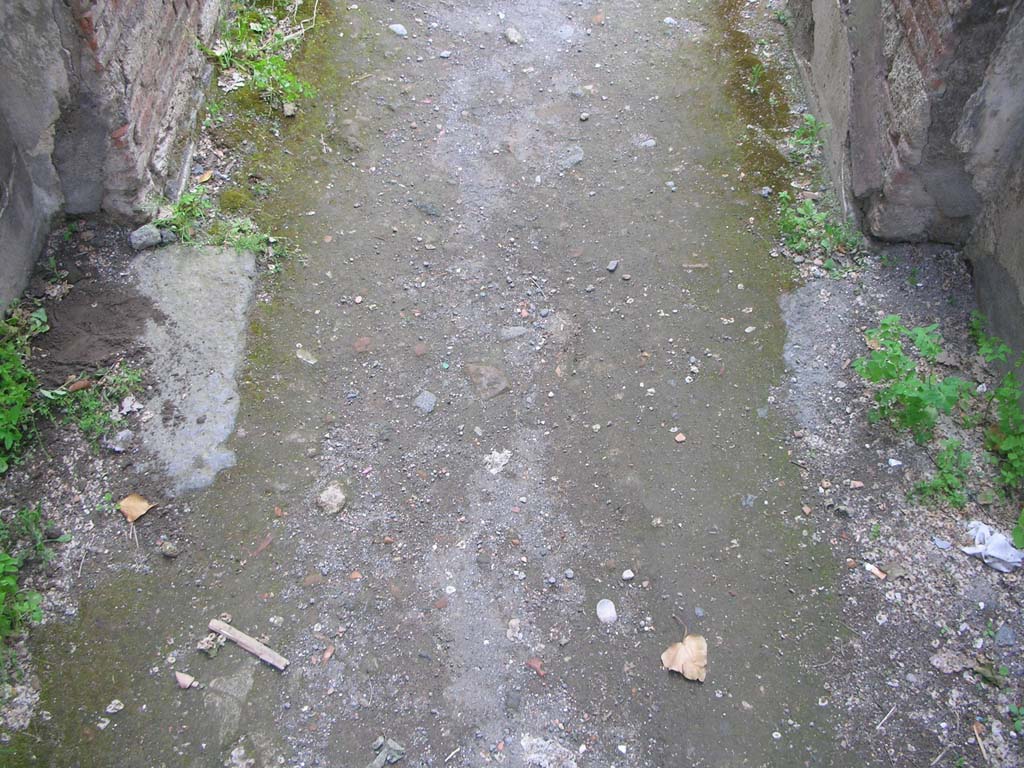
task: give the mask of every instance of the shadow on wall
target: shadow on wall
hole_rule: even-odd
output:
[[[21,292],[54,215],[59,213],[82,214],[103,212],[124,219],[138,218],[144,200],[155,193],[176,196],[190,161],[190,140],[209,68],[195,41],[211,41],[223,0],[152,0],[141,4],[108,0],[2,0],[0,8],[0,134],[0,306],[5,306]]]
[[[831,125],[827,164],[848,213],[857,215],[866,233],[883,240],[944,242],[962,246],[974,265],[979,301],[996,331],[1024,347],[1024,241],[1021,237],[1024,133],[1024,0],[967,0],[954,4],[909,0],[863,0],[843,5],[832,0],[791,0],[794,48],[815,103],[814,112]]]

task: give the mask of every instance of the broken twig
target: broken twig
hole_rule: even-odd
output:
[[[209,622],[209,629],[231,640],[245,650],[278,669],[283,671],[289,664],[289,660],[254,638],[218,619],[214,619]]]

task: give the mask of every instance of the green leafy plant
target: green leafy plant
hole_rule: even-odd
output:
[[[171,206],[169,216],[159,219],[154,222],[159,227],[169,229],[175,233],[182,242],[190,242],[194,239],[198,225],[212,209],[213,205],[208,196],[204,185],[199,185],[192,190],[184,193]]]
[[[985,319],[979,312],[973,312],[969,326],[969,334],[977,346],[979,355],[988,363],[1004,363],[1008,369],[994,389],[987,396],[985,416],[994,418],[986,432],[986,446],[996,459],[1002,484],[1009,489],[1019,489],[1024,479],[1024,411],[1021,407],[1021,383],[1015,371],[1021,366],[1021,357],[1011,359],[1012,351],[1006,343],[997,337],[988,333]]]
[[[1011,536],[1014,546],[1020,549],[1024,549],[1024,509],[1019,514],[1016,522],[1011,532]]]
[[[746,90],[751,94],[755,94],[759,93],[760,87],[765,75],[765,71],[764,66],[760,63],[755,63],[749,71],[747,82],[745,86]]]
[[[788,192],[781,192],[778,197],[780,205],[779,228],[786,245],[796,253],[805,253],[813,249],[818,249],[827,252],[854,250],[859,244],[861,239],[844,223],[835,221],[827,210],[820,210],[812,200],[806,199],[796,203]]]
[[[878,328],[869,330],[866,334],[868,344],[873,350],[870,355],[858,359],[853,363],[854,371],[870,382],[883,385],[875,394],[877,409],[870,414],[873,420],[888,419],[899,429],[909,430],[920,444],[931,439],[939,414],[949,414],[969,390],[968,382],[955,376],[940,377],[933,373],[919,371],[919,360],[906,353],[902,340],[907,339],[918,354],[922,363],[933,363],[942,350],[937,325],[913,328],[907,328],[898,315],[889,315],[882,320]]]
[[[49,330],[46,312],[41,307],[33,310],[16,305],[0,324],[0,474],[4,473],[19,456],[28,437],[34,432],[37,380],[27,364],[31,351],[31,338]]]
[[[206,112],[203,124],[206,129],[214,126],[218,126],[224,123],[225,119],[223,103],[215,100],[208,101],[205,108]]]
[[[802,122],[793,134],[793,144],[797,153],[806,158],[815,152],[822,144],[821,134],[826,124],[818,120],[813,114],[808,113],[803,115]]]
[[[70,541],[70,535],[62,534],[54,537],[48,536],[40,505],[18,509],[11,517],[9,522],[0,519],[0,550],[15,556],[22,562],[28,559],[33,559],[46,563],[52,558],[52,552],[48,545]]]
[[[967,497],[965,491],[968,471],[971,465],[972,457],[969,451],[963,449],[961,441],[952,439],[943,442],[942,447],[934,459],[938,471],[931,479],[918,483],[913,493],[925,503],[947,502],[952,506],[959,509],[966,505]]]
[[[1012,704],[1008,706],[1007,710],[1012,720],[1014,731],[1019,734],[1024,733],[1024,705],[1014,705]]]
[[[109,369],[98,371],[96,377],[88,379],[90,386],[72,392],[65,388],[43,392],[62,412],[64,422],[76,424],[87,439],[94,444],[115,429],[120,419],[119,408],[123,399],[140,388],[142,378],[140,370],[119,364]]]
[[[266,253],[269,249],[271,244],[271,238],[260,230],[258,226],[250,218],[243,217],[230,219],[218,223],[218,230],[214,239],[216,243],[230,246],[239,251],[248,251],[258,255]]]
[[[250,81],[252,85],[260,94],[263,99],[276,106],[280,106],[285,102],[294,102],[304,97],[310,97],[315,93],[309,84],[299,79],[288,70],[287,64],[283,58],[277,55],[271,55],[252,62],[250,69]]]
[[[314,95],[314,89],[289,71],[287,62],[281,53],[288,43],[303,34],[307,28],[304,23],[297,31],[284,34],[281,27],[290,11],[277,7],[276,3],[258,2],[254,0],[241,0],[233,3],[232,11],[224,25],[217,45],[212,48],[200,45],[201,50],[223,70],[231,68],[242,74],[255,91],[266,101],[277,107],[287,102]]]
[[[978,348],[978,353],[987,363],[998,362],[1007,362],[1012,352],[1009,346],[999,338],[987,333],[987,322],[984,316],[978,311],[973,311],[969,324],[969,335]]]
[[[774,19],[779,23],[784,26],[789,26],[791,19],[787,11],[781,10],[774,10],[773,15]]]
[[[4,551],[0,551],[0,641],[5,641],[13,634],[21,630],[26,621],[38,621],[42,619],[41,607],[41,595],[31,590],[23,589],[20,585],[20,574],[23,562]]]

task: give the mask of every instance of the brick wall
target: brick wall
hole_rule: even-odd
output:
[[[974,266],[979,299],[997,330],[1024,346],[1024,241],[1022,234],[1024,169],[1024,0],[790,0],[795,22],[794,44],[813,97],[815,112],[831,126],[827,154],[831,172],[849,212],[857,215],[867,233],[881,239],[899,241],[936,241],[963,245]]]
[[[0,242],[0,302],[5,303],[19,292],[53,214],[62,211],[74,214],[102,212],[130,219],[138,215],[145,200],[154,194],[175,195],[189,163],[189,139],[209,69],[195,41],[211,42],[223,0],[1,0],[0,11],[0,121],[0,178],[0,199],[33,200],[26,219],[24,204],[11,209],[0,204],[0,229],[6,236]]]

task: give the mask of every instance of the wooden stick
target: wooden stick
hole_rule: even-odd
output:
[[[209,622],[209,629],[231,640],[245,650],[278,669],[283,671],[289,664],[289,660],[254,638],[218,619],[214,619]]]
[[[898,705],[894,705],[887,714],[876,726],[876,730],[879,730],[895,711]]]

